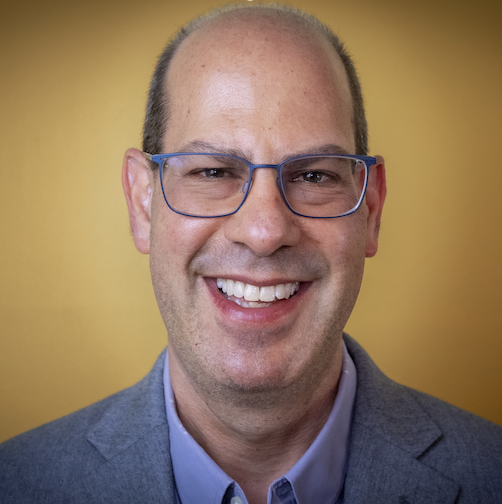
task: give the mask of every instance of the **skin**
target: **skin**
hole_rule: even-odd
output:
[[[275,170],[257,169],[247,201],[235,215],[214,219],[189,218],[173,213],[163,201],[158,175],[150,171],[141,152],[130,148],[124,158],[123,181],[134,239],[139,251],[150,254],[152,278],[159,308],[169,334],[169,364],[178,413],[186,429],[227,474],[241,485],[250,503],[265,503],[269,485],[291,468],[311,444],[327,419],[336,394],[342,359],[342,332],[358,295],[366,257],[375,255],[385,188],[383,159],[371,168],[366,200],[356,214],[336,219],[310,219],[293,215],[285,205],[277,188]],[[255,163],[277,163],[294,155],[337,147],[338,151],[355,152],[351,98],[342,63],[326,41],[298,26],[286,26],[273,15],[230,15],[198,30],[183,42],[170,67],[167,82],[172,107],[163,152],[206,150],[237,153]],[[218,292],[214,282],[218,276],[261,286],[298,281],[302,286],[295,296],[265,309],[241,309]]]

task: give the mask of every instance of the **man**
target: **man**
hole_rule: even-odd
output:
[[[28,502],[309,503],[502,503],[502,428],[424,395],[395,384],[381,374],[359,345],[342,333],[361,285],[365,257],[375,255],[385,191],[384,159],[367,157],[366,128],[359,85],[351,62],[338,40],[317,20],[283,7],[253,6],[219,10],[183,29],[160,58],[151,86],[144,131],[144,152],[130,148],[124,158],[123,182],[134,240],[139,251],[150,254],[153,286],[169,338],[169,348],[143,382],[97,404],[5,443],[0,450],[0,502]]]

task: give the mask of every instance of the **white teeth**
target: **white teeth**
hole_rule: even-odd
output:
[[[276,291],[275,295],[277,299],[285,299],[285,286],[284,284],[280,284],[276,286]]]
[[[255,302],[260,300],[260,288],[256,286],[254,286],[250,284],[246,284],[246,286],[244,292],[244,299],[248,301],[255,301]]]
[[[226,292],[228,296],[232,296],[233,295],[233,291],[234,283],[232,280],[227,280]]]
[[[241,305],[241,298],[249,302],[249,307],[259,307],[264,306],[263,303],[269,303],[276,300],[287,299],[297,292],[299,288],[299,282],[280,284],[273,286],[258,287],[251,284],[246,284],[242,282],[217,278],[217,286],[229,297],[233,296],[234,298],[238,299],[237,303]]]
[[[259,297],[260,301],[265,302],[271,302],[275,300],[275,292],[276,288],[272,286],[268,287],[264,287],[260,288],[260,292]]]
[[[238,298],[242,298],[244,295],[245,288],[245,284],[243,282],[237,281],[234,283],[233,294],[234,296]]]
[[[285,299],[288,299],[291,295],[291,288],[292,284],[288,283],[289,284],[285,284]]]

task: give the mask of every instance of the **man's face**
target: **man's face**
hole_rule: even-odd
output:
[[[355,302],[362,278],[364,258],[376,250],[376,227],[370,215],[376,213],[365,204],[353,215],[335,219],[311,219],[294,215],[286,206],[278,189],[275,170],[259,169],[254,172],[253,184],[245,203],[235,215],[209,219],[185,217],[170,210],[163,199],[158,176],[152,176],[153,196],[150,209],[151,229],[149,246],[153,284],[159,307],[168,331],[171,367],[207,391],[241,391],[294,390],[328,377],[339,368],[342,331]],[[171,112],[165,139],[165,152],[214,151],[239,155],[254,163],[276,164],[287,158],[305,153],[355,151],[350,92],[341,61],[324,41],[278,26],[241,22],[202,29],[183,42],[170,67],[167,84]],[[299,283],[298,291],[289,299],[277,300],[260,307],[241,306],[218,289],[217,279],[230,280],[257,287]]]

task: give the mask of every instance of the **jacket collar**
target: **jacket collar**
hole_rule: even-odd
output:
[[[345,503],[400,504],[446,504],[454,502],[460,490],[458,485],[422,463],[419,458],[429,447],[441,438],[442,432],[404,387],[397,384],[384,375],[358,343],[348,336],[344,335],[348,350],[356,365],[358,379],[345,488]]]

